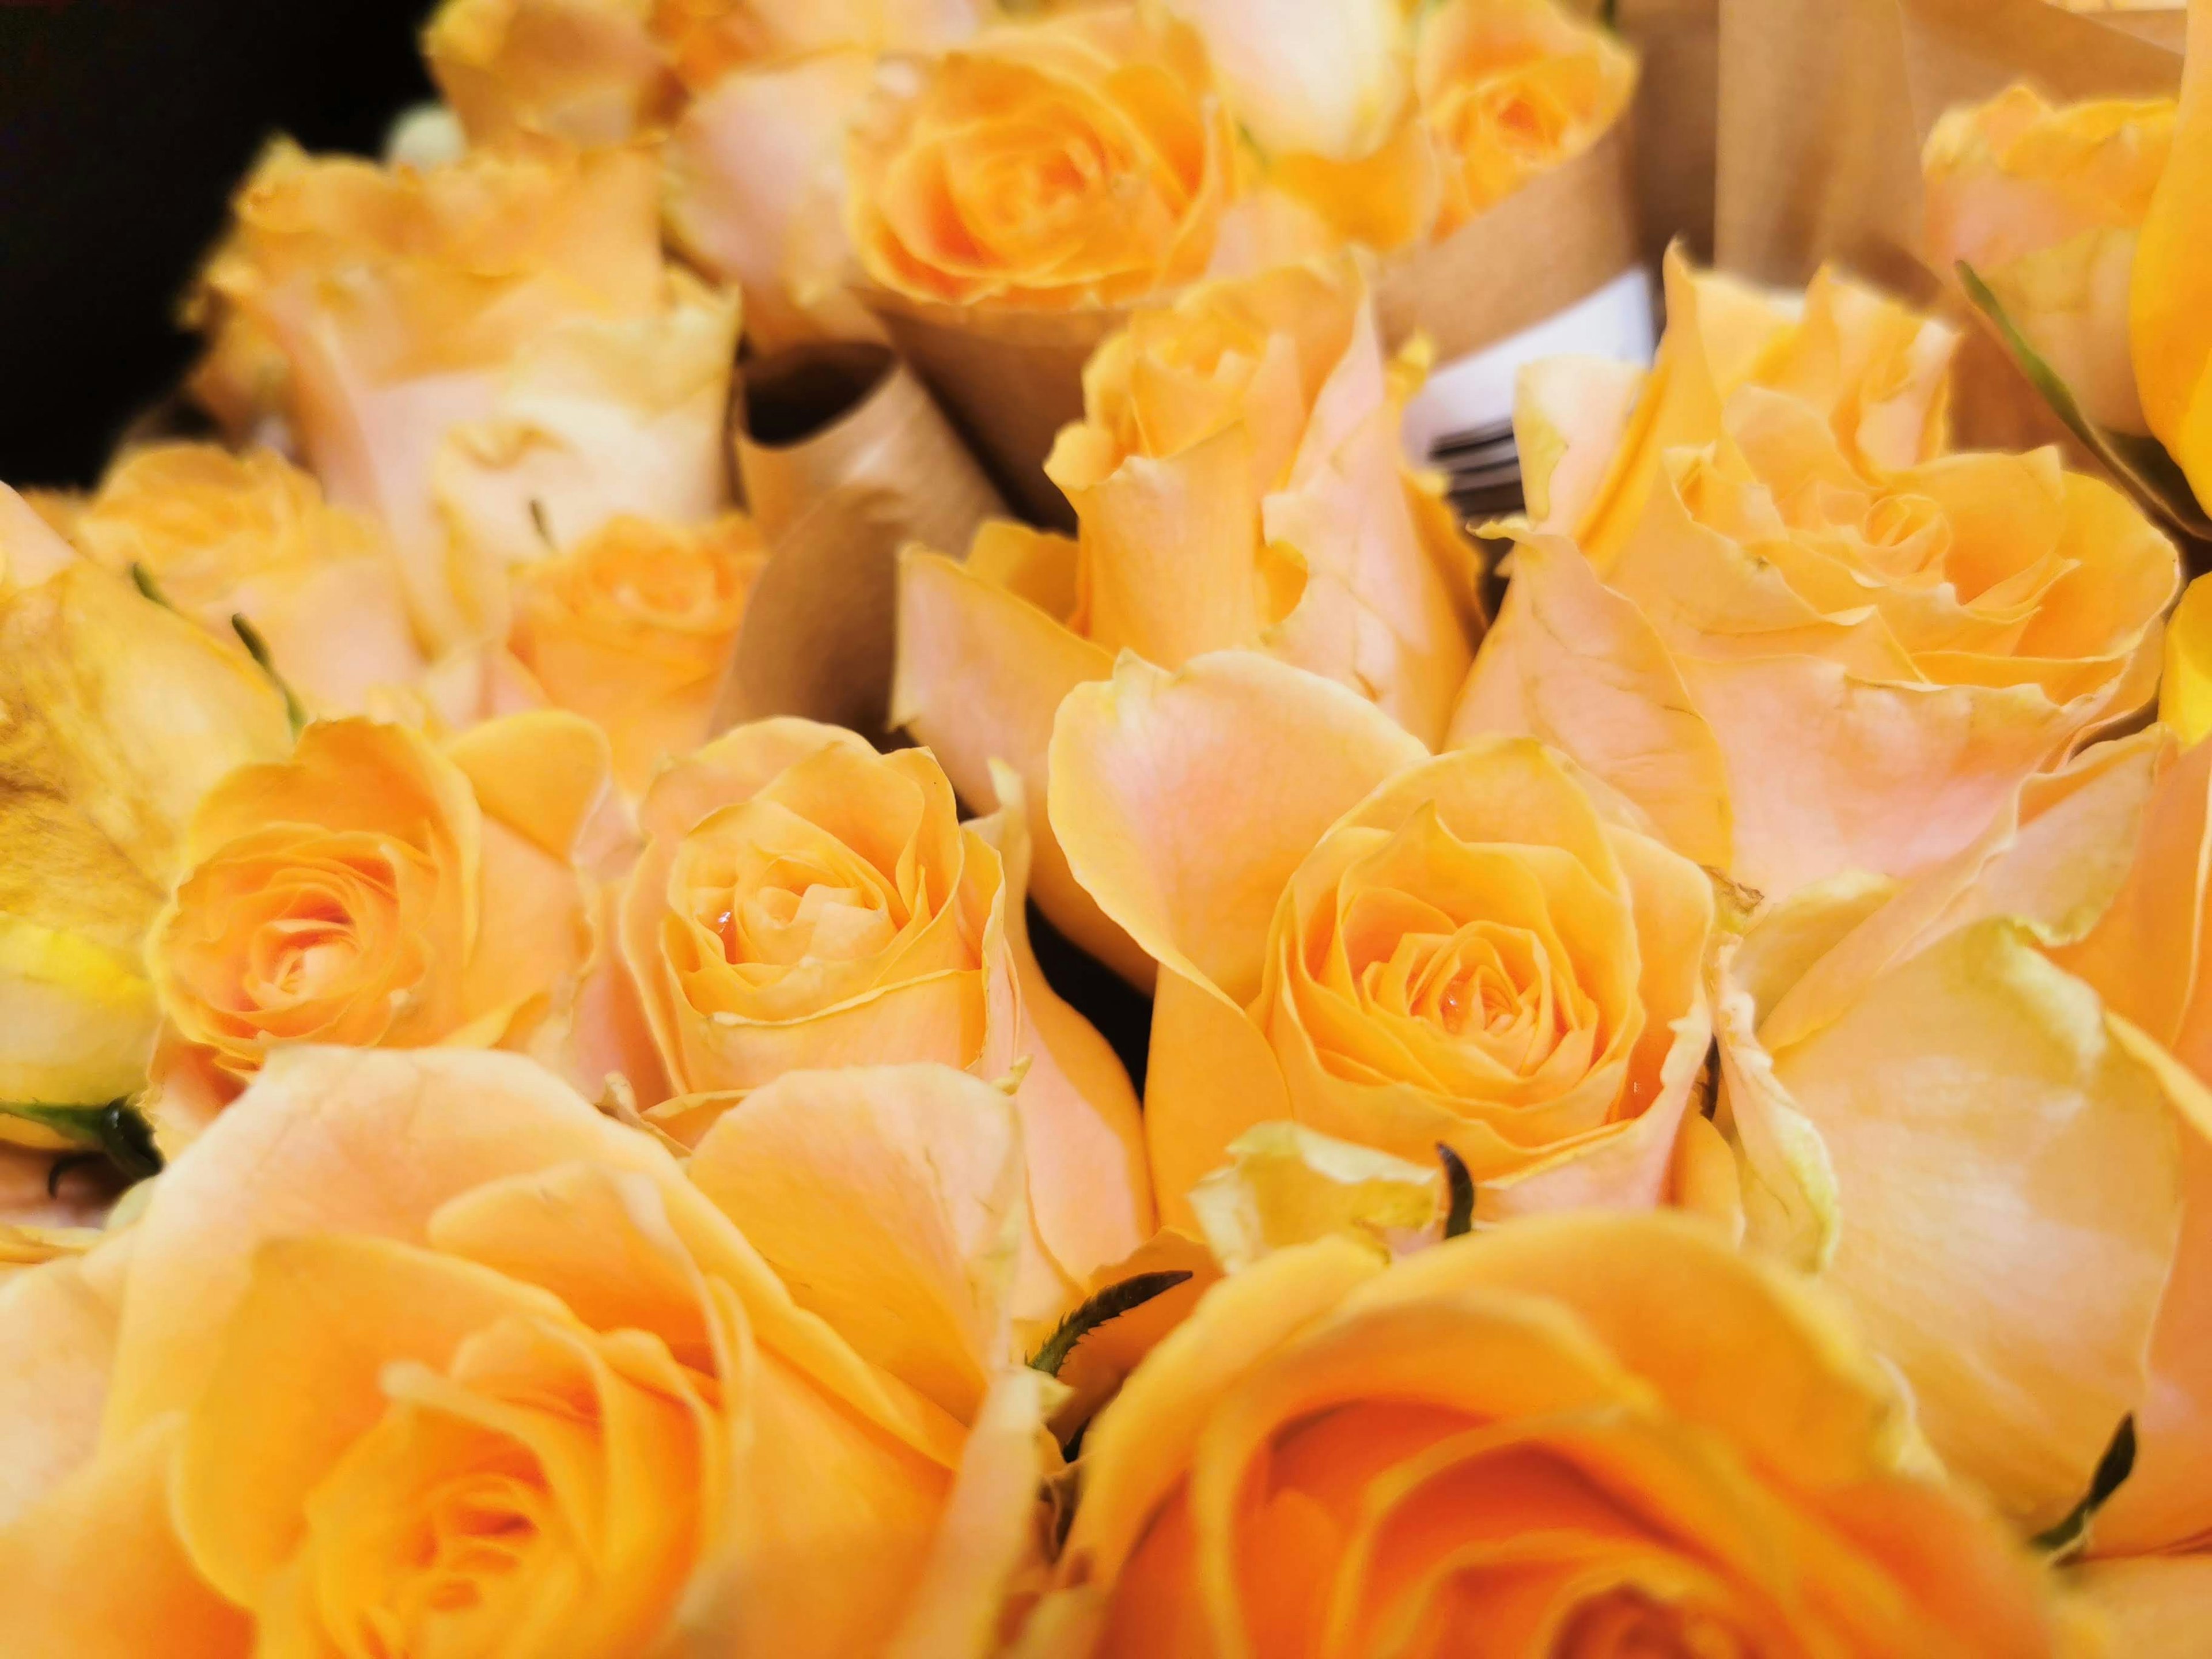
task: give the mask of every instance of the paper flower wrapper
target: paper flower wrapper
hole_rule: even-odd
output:
[[[771,552],[751,593],[714,726],[775,715],[798,715],[881,734],[893,660],[897,553],[909,542],[964,549],[982,521],[1006,511],[998,495],[910,369],[881,346],[857,343],[800,347],[746,364],[732,442],[744,495]]]

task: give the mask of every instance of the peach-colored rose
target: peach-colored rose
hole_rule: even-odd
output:
[[[554,705],[585,715],[607,732],[617,778],[628,791],[641,792],[661,762],[689,752],[704,740],[751,586],[767,556],[761,538],[750,519],[733,513],[696,530],[623,517],[611,521],[564,554],[524,569],[514,581],[510,648]]]
[[[1231,184],[1231,136],[1226,113],[1212,96],[1197,40],[1177,26],[1149,27],[1127,7],[1105,5],[992,27],[926,69],[911,90],[890,86],[854,131],[848,158],[847,218],[853,245],[867,278],[897,295],[957,304],[1052,312],[1124,304],[1195,277],[1206,269]]]
[[[1748,386],[1785,393],[1826,421],[1844,455],[1863,471],[1898,471],[1933,459],[1948,446],[1949,366],[1958,339],[1953,329],[1826,269],[1815,276],[1799,303],[1716,273],[1694,271],[1677,248],[1665,260],[1666,331],[1649,375],[1625,364],[1575,356],[1543,360],[1522,371],[1514,423],[1531,520],[1541,529],[1572,535],[1601,574],[1641,523],[1672,450],[1707,446],[1723,436],[1722,415],[1730,398]]]
[[[685,1165],[514,1054],[289,1052],[160,1181],[142,1220],[88,1256],[19,1274],[0,1293],[0,1620],[12,1659],[243,1659],[249,1654],[698,1656],[984,1659],[1007,1590],[1034,1559],[1036,1492],[1059,1458],[1039,1429],[1051,1383],[1010,1361],[1006,1233],[1020,1208],[1019,1135],[998,1091],[938,1067],[793,1077],[722,1121]]]
[[[1085,374],[1085,421],[1061,430],[1047,468],[1078,512],[1077,542],[1000,524],[987,526],[965,562],[910,555],[902,574],[899,660],[891,714],[936,749],[968,799],[988,800],[988,762],[1004,759],[1041,800],[1052,712],[1074,684],[1104,678],[1123,649],[1171,669],[1204,651],[1253,646],[1360,690],[1424,740],[1440,738],[1478,634],[1473,553],[1427,480],[1406,471],[1399,437],[1400,413],[1422,369],[1417,355],[1386,360],[1362,279],[1348,260],[1197,285],[1167,307],[1140,310],[1095,353]],[[1036,894],[1054,924],[1133,978],[1148,976],[1151,965],[1069,883],[1056,845],[1041,835]]]
[[[226,380],[236,338],[279,371],[274,388],[216,389],[233,403],[271,392],[332,501],[380,516],[394,538],[418,628],[436,652],[503,634],[504,568],[544,556],[623,512],[679,523],[708,520],[727,503],[722,431],[738,321],[735,301],[664,264],[659,245],[658,168],[643,143],[587,149],[527,133],[422,172],[271,147],[236,197],[234,228],[203,275],[198,313],[219,343],[202,385]]]
[[[72,538],[94,559],[121,574],[137,568],[153,579],[163,598],[233,643],[232,617],[243,614],[267,642],[274,666],[310,708],[330,714],[362,713],[376,690],[415,686],[425,668],[411,630],[398,565],[380,526],[368,518],[326,504],[313,479],[266,449],[235,455],[213,445],[179,443],[131,451],[116,464],[71,524]]]
[[[1917,1453],[1908,1400],[1830,1310],[1791,1279],[1746,1261],[1696,1223],[1678,1217],[1581,1215],[1518,1219],[1395,1262],[1336,1237],[1280,1251],[1225,1280],[1143,1363],[1085,1436],[1082,1498],[1049,1593],[1030,1620],[1024,1652],[1083,1659],[1174,1654],[1626,1655],[2051,1656],[2065,1650],[2065,1626],[2033,1559],[1968,1496],[1946,1486]]]
[[[1528,732],[1560,748],[1642,807],[1672,847],[1771,897],[1845,869],[1905,876],[1952,854],[1982,832],[2017,785],[2100,721],[2131,714],[2151,699],[2160,658],[2160,617],[2179,580],[2176,551],[2115,489],[2064,470],[2057,453],[1958,453],[1889,466],[1853,453],[1816,401],[1751,382],[1718,404],[1717,441],[1666,449],[1640,517],[1601,564],[1559,536],[1530,535],[1516,551],[1512,590],[1474,669],[1451,728],[1455,740],[1488,732]]]
[[[1613,822],[1567,765],[1532,741],[1494,739],[1437,757],[1344,688],[1253,653],[1201,656],[1172,675],[1125,656],[1110,681],[1079,687],[1060,707],[1052,744],[1050,814],[1077,881],[1159,963],[1144,1124],[1164,1217],[1180,1225],[1190,1213],[1187,1194],[1251,1126],[1280,1118],[1413,1162],[1450,1145],[1478,1182],[1485,1216],[1573,1205],[1648,1206],[1666,1197],[1676,1135],[1711,1039],[1703,974],[1714,902],[1706,876],[1646,835]]]
[[[4,778],[0,780],[0,1140],[53,1150],[86,1144],[92,1115],[143,1087],[158,1014],[142,956],[147,932],[185,860],[185,824],[204,793],[238,765],[276,760],[290,746],[284,703],[246,653],[135,592],[127,580],[71,552],[13,493],[0,486],[0,708],[5,708]]]
[[[507,1046],[558,1058],[579,976],[592,945],[588,891],[574,860],[580,836],[607,787],[605,742],[594,728],[573,715],[549,711],[488,721],[441,746],[409,727],[353,719],[309,726],[289,761],[237,770],[210,793],[190,824],[183,876],[150,940],[149,957],[165,1024],[155,1115],[166,1136],[185,1139],[281,1048],[310,1042],[357,1047]]]
[[[2186,1547],[2212,1534],[2202,1473],[2212,1451],[2212,1092],[2186,1068],[2212,1054],[2197,967],[2209,909],[2203,866],[2212,750],[2175,759],[2171,738],[2154,727],[2029,781],[1999,822],[1952,859],[1905,884],[1855,873],[1808,887],[1759,915],[1725,963],[1718,999],[1723,1124],[1741,1163],[1750,1245],[1815,1270],[1850,1303],[1873,1341],[1911,1380],[1936,1449],[2030,1529],[2051,1525],[2076,1504],[2123,1415],[2133,1415],[2139,1448],[2132,1474],[2094,1521],[2090,1547],[2100,1554]]]
[[[1932,131],[1923,156],[1926,256],[1946,276],[1961,259],[1972,264],[2033,345],[2067,381],[2093,419],[2124,431],[2146,430],[2130,356],[2128,304],[2137,236],[2172,147],[2175,112],[2172,100],[2108,100],[2055,107],[2023,83],[1983,104],[1948,111]]]
[[[1059,1312],[1095,1270],[1127,1255],[1152,1230],[1152,1202],[1133,1093],[1105,1041],[1045,984],[1027,945],[1024,906],[1028,855],[1018,784],[1006,778],[999,815],[963,826],[949,781],[927,750],[879,755],[851,732],[787,718],[741,726],[658,775],[639,809],[647,843],[622,897],[621,945],[651,1040],[629,1076],[649,1121],[686,1144],[750,1092],[792,1070],[929,1060],[1012,1087],[1027,1149],[1030,1225],[1024,1237],[1020,1312],[1032,1319]]]
[[[1622,118],[1637,84],[1637,58],[1617,37],[1550,0],[1451,0],[1413,9],[1393,0],[1352,0],[1301,9],[1313,17],[1227,0],[1165,0],[1199,27],[1231,106],[1262,155],[1260,196],[1293,203],[1336,237],[1386,251],[1449,235],[1539,174],[1584,152]]]

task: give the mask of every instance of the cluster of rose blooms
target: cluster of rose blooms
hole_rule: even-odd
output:
[[[2185,1656],[2212,1650],[2211,743],[2212,594],[2172,616],[2212,472],[2212,70],[2174,99],[2057,106],[2023,88],[1944,118],[1926,147],[1929,258],[1968,272],[2079,428],[2069,447],[1972,450],[1954,440],[1954,367],[1973,327],[1832,271],[1780,294],[1668,257],[1656,364],[1553,358],[1521,373],[1516,422],[1528,512],[1472,535],[1400,441],[1434,337],[1383,296],[1407,266],[1604,143],[1636,90],[1634,52],[1555,0],[1149,0],[986,15],[974,0],[447,0],[424,40],[446,106],[404,123],[386,161],[266,153],[187,305],[208,345],[191,386],[221,437],[127,442],[88,495],[0,490],[0,1644],[8,1659],[734,1656]],[[827,474],[786,471],[744,405],[777,362],[838,362],[858,341],[909,394]],[[1152,1001],[1142,1101],[1107,1040],[1040,972],[1030,910]],[[901,357],[977,433],[994,397],[1074,416],[969,461]]]

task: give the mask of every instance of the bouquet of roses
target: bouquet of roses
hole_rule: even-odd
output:
[[[127,441],[92,490],[0,489],[0,1648],[8,1659],[726,1659],[2212,1655],[2212,9],[1859,0],[1843,9],[1411,0],[444,0],[422,40],[440,92],[374,160],[267,147],[185,298],[207,436]],[[1791,108],[1777,81],[1827,39],[1836,83]]]

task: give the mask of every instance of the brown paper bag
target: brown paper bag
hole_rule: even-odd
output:
[[[1395,254],[1383,263],[1376,284],[1376,313],[1386,343],[1395,348],[1419,330],[1430,336],[1439,364],[1450,362],[1538,323],[1589,295],[1638,262],[1632,120],[1624,117],[1586,151],[1543,173],[1439,242]]]
[[[2058,100],[2172,91],[2178,83],[2179,52],[2160,44],[2175,33],[2174,8],[2124,12],[2072,11],[2045,0],[1720,0],[1720,111],[1716,194],[1716,258],[1722,267],[1764,281],[1797,286],[1830,259],[1923,302],[1937,291],[1918,255],[1922,214],[1919,149],[1937,118],[1951,105],[1989,96],[2024,78]]]
[[[1000,498],[921,384],[885,347],[848,342],[805,346],[744,364],[732,440],[742,490],[771,553],[750,596],[713,729],[771,715],[794,714],[847,726],[877,739],[882,736],[894,655],[897,552],[909,541],[963,550],[983,520],[1006,512]]]
[[[1697,260],[1709,263],[1712,252],[1718,75],[1718,0],[1615,0],[1613,25],[1638,54],[1641,69],[1634,104],[1638,217],[1646,263],[1656,269],[1668,244],[1681,239]],[[1574,0],[1577,9],[1594,17],[1601,9],[1598,0]]]
[[[1127,321],[1126,308],[1103,307],[1059,313],[954,307],[871,289],[862,296],[889,332],[898,350],[945,406],[1009,501],[1031,522],[1072,532],[1073,511],[1042,467],[1060,427],[1083,417],[1081,371],[1099,343]],[[941,544],[966,546],[966,538]]]

